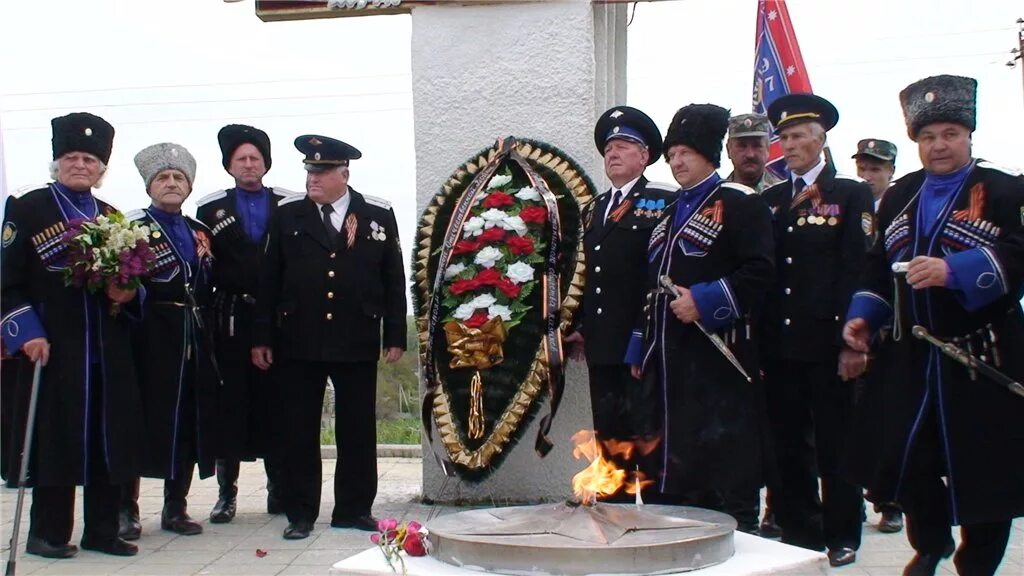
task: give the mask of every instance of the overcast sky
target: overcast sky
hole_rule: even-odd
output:
[[[194,213],[194,200],[233,182],[221,166],[215,132],[226,123],[248,123],[266,130],[273,141],[273,165],[265,183],[302,191],[305,175],[292,142],[297,135],[314,132],[340,138],[360,148],[365,157],[352,165],[353,188],[394,201],[403,235],[408,239],[415,221],[413,122],[410,83],[410,17],[398,16],[264,23],[255,16],[253,0],[227,4],[213,0],[49,0],[5,3],[0,10],[0,51],[3,55],[0,110],[8,190],[45,182],[51,152],[49,119],[74,111],[89,111],[110,120],[117,132],[108,177],[100,194],[125,211],[149,204],[132,159],[137,151],[155,142],[170,141],[185,145],[199,160],[194,192],[185,212]],[[925,76],[946,73],[974,76],[979,82],[979,128],[975,135],[975,154],[1004,165],[1021,166],[1020,130],[1024,124],[1021,73],[1004,65],[1017,41],[1015,20],[1024,15],[1019,2],[996,0],[864,0],[855,2],[792,0],[787,3],[815,92],[831,100],[840,111],[840,121],[829,137],[840,171],[853,172],[850,156],[857,140],[867,137],[890,139],[898,144],[897,175],[921,167],[906,133],[897,94],[905,85]],[[731,108],[734,114],[751,110],[756,0],[681,0],[638,4],[629,31],[628,103],[647,111],[663,130],[677,108],[692,102],[711,102]],[[660,161],[647,174],[654,179],[672,181],[667,167]],[[483,142],[465,153],[467,158],[491,142]]]

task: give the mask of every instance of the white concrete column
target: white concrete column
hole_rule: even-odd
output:
[[[607,107],[625,101],[625,6],[591,5],[589,0],[556,0],[538,3],[467,6],[450,5],[418,6],[412,13],[412,55],[418,209],[422,211],[456,167],[503,136],[529,137],[555,145],[580,163],[599,187],[605,185],[601,160],[592,140],[595,120]],[[571,362],[561,407],[550,434],[555,447],[543,460],[533,450],[539,417],[529,425],[497,471],[480,484],[451,480],[440,494],[444,477],[429,451],[423,450],[423,496],[444,501],[463,499],[503,503],[566,498],[571,494],[570,479],[584,464],[572,458],[570,437],[576,430],[592,427],[586,369]]]

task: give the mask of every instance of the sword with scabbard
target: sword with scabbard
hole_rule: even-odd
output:
[[[715,347],[740,373],[745,378],[747,382],[753,382],[739,361],[719,336],[708,331],[699,320],[692,322],[710,341]],[[661,286],[669,291],[675,298],[679,298],[680,294],[671,278],[667,275],[662,275],[659,279]]]
[[[913,337],[926,341],[937,348],[946,355],[967,367],[980,373],[1014,394],[1024,398],[1024,386],[1010,377],[961,348],[950,342],[945,342],[931,335],[925,327],[916,324],[912,329]]]
[[[195,298],[192,288],[186,280],[184,287],[184,291],[187,303],[194,320],[194,324],[199,333],[199,338],[204,342],[208,352],[208,356],[218,382],[223,387],[223,379],[221,371],[215,355],[212,334],[206,328],[205,322],[202,316],[202,312]]]

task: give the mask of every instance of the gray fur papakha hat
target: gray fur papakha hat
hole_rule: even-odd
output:
[[[194,182],[196,167],[196,161],[189,151],[182,146],[174,143],[158,143],[145,148],[136,154],[134,161],[145,183],[147,191],[153,179],[162,171],[172,169],[181,171],[189,181],[190,187]]]
[[[929,124],[937,122],[948,122],[960,124],[966,127],[972,132],[976,129],[976,102],[977,82],[974,78],[948,75],[942,75],[925,78],[909,85],[901,91],[899,96],[910,139],[916,141],[919,131]]]

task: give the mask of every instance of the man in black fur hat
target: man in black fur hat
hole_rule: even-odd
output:
[[[585,354],[588,368],[594,429],[599,440],[633,440],[648,433],[655,400],[639,389],[624,358],[631,333],[644,303],[645,259],[648,240],[652,229],[673,197],[674,186],[650,181],[643,175],[645,168],[661,158],[662,136],[655,123],[643,111],[627,106],[617,106],[605,112],[596,123],[594,135],[596,146],[604,158],[605,172],[612,186],[584,209],[584,244],[587,266],[587,278],[578,330],[566,338],[566,342],[582,345],[586,333]],[[633,461],[620,463],[631,470],[638,465],[648,475],[642,456]],[[586,331],[588,324],[593,324],[594,329]]]
[[[271,376],[268,372],[256,369],[251,362],[252,322],[258,280],[259,256],[270,219],[281,201],[296,194],[283,188],[264,186],[263,179],[272,164],[270,139],[264,131],[251,126],[232,124],[222,128],[218,134],[224,168],[234,179],[236,187],[209,194],[198,201],[197,218],[212,230],[217,288],[214,304],[214,314],[218,361],[223,380],[218,399],[219,442],[217,468],[219,497],[210,514],[212,523],[230,522],[236,513],[237,482],[241,460],[262,457],[267,476],[267,513],[281,514],[278,471],[270,454],[271,429],[276,415],[270,395]]]
[[[762,195],[772,209],[775,224],[777,275],[764,316],[762,362],[767,387],[769,408],[775,436],[781,484],[773,493],[773,506],[784,542],[819,551],[827,547],[831,566],[854,563],[861,539],[862,489],[840,475],[839,469],[844,450],[843,441],[853,403],[853,385],[840,382],[837,375],[842,319],[863,269],[866,251],[873,238],[873,201],[870,187],[858,178],[839,175],[823,156],[826,134],[838,121],[838,112],[831,103],[817,95],[800,93],[779,97],[768,109],[768,116],[780,138],[791,178],[766,190]],[[818,473],[823,487],[819,498]]]
[[[118,487],[138,474],[142,452],[143,421],[130,337],[131,319],[140,317],[144,290],[122,288],[111,282],[97,292],[66,285],[63,272],[69,262],[69,244],[63,239],[71,221],[110,215],[117,210],[93,195],[106,170],[112,148],[114,128],[101,118],[84,112],[52,119],[52,184],[6,200],[2,239],[2,335],[7,350],[25,360],[45,364],[41,376],[29,475],[34,487],[26,552],[48,558],[68,558],[77,554],[77,547],[69,543],[74,525],[75,485],[84,486],[84,527],[81,548],[119,556],[136,555],[137,547],[118,537]],[[32,382],[32,368],[25,366],[19,373],[17,396],[27,398]],[[18,414],[13,445],[21,446],[25,429],[24,414]],[[10,464],[20,464],[20,458],[13,457]]]
[[[899,500],[906,513],[908,538],[917,553],[904,570],[905,576],[930,576],[954,549],[949,527],[960,524],[962,539],[953,561],[959,574],[987,576],[996,573],[1010,536],[1012,519],[1024,516],[1024,399],[998,384],[985,372],[966,368],[929,343],[916,337],[921,329],[984,362],[1016,382],[1024,381],[1024,316],[1019,302],[1024,284],[1024,178],[1019,171],[1003,168],[972,156],[972,135],[976,126],[975,79],[955,76],[936,76],[915,82],[899,93],[910,137],[917,143],[923,169],[902,177],[886,193],[877,218],[882,235],[869,254],[864,289],[855,293],[844,332],[847,356],[867,355],[872,337],[887,323],[893,324],[892,360],[885,368],[895,374],[887,382],[883,416],[877,424],[885,441],[877,458],[880,497]],[[852,378],[864,368],[853,364],[845,375]],[[896,263],[906,267],[906,272],[894,272]]]
[[[774,273],[771,215],[763,200],[748,186],[723,180],[717,172],[729,117],[728,110],[711,104],[685,106],[676,113],[665,136],[665,156],[681,188],[651,233],[646,258],[647,305],[643,325],[635,331],[626,354],[634,376],[652,387],[661,406],[654,419],[663,440],[655,453],[661,472],[656,485],[661,503],[701,506],[733,514],[744,532],[757,529],[757,510],[749,505],[750,495],[761,487],[770,451],[764,442],[769,436],[764,396],[757,365],[757,332],[753,329]],[[661,278],[668,276],[672,288],[663,287]]]

